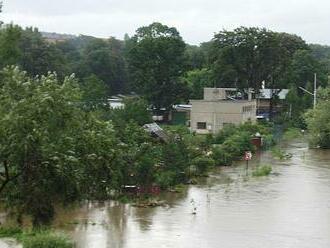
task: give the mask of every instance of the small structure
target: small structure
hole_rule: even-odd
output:
[[[257,113],[258,119],[268,119],[271,113],[270,112],[271,110],[273,116],[282,111],[283,107],[283,103],[289,91],[288,89],[260,89],[257,98]],[[273,103],[272,110],[271,109],[271,102],[272,98],[276,98],[277,99],[273,99]]]
[[[129,93],[131,94],[122,95],[124,94],[119,94],[112,96],[111,97],[107,99],[109,104],[110,108],[114,109],[123,108],[125,107],[125,102],[124,104],[125,99],[134,98],[138,97],[138,95],[133,92]]]
[[[172,125],[182,125],[187,126],[190,119],[191,105],[189,104],[179,104],[177,105],[173,105],[173,109],[170,113],[170,121]]]
[[[150,124],[146,124],[143,126],[144,130],[148,132],[149,133],[154,137],[159,139],[164,142],[168,142],[169,138],[165,131],[157,124],[155,123],[148,123]]]
[[[234,88],[204,88],[204,100],[190,100],[191,106],[191,130],[201,134],[216,133],[226,125],[231,124],[240,124],[249,121],[256,122],[256,100],[252,98],[252,91],[248,89],[247,97]]]

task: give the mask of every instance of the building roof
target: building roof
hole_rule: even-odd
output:
[[[259,99],[270,99],[272,95],[272,89],[260,89],[259,93],[260,91]],[[280,91],[278,95],[278,96],[280,100],[284,100],[289,91],[288,89],[273,89],[276,90],[280,90]]]
[[[151,134],[152,135],[157,137],[162,140],[162,141],[167,142],[169,138],[165,131],[157,124],[155,123],[148,123],[143,126],[144,130]]]

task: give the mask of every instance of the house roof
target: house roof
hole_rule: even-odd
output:
[[[270,99],[272,95],[272,89],[260,89],[259,93],[260,91],[259,99]],[[284,100],[289,91],[288,89],[281,89],[282,90],[278,93],[279,99]],[[280,90],[280,89],[273,89],[276,90]]]
[[[150,124],[145,124],[143,127],[145,131],[146,131],[152,135],[153,135],[161,139],[162,141],[167,142],[169,138],[165,131],[157,124],[155,123],[148,123]]]

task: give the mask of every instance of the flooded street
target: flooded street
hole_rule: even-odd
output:
[[[306,143],[293,143],[287,147],[287,151],[293,154],[292,159],[284,161],[272,159],[270,153],[266,152],[252,161],[250,169],[259,164],[272,164],[273,172],[270,176],[255,178],[250,175],[246,178],[245,164],[231,167],[221,168],[210,176],[204,184],[190,186],[186,193],[180,194],[171,193],[164,196],[169,205],[165,207],[147,208],[137,208],[114,202],[89,204],[76,209],[68,210],[60,214],[55,223],[56,228],[69,232],[77,243],[79,248],[112,248],[181,247],[198,248],[202,247],[215,248],[279,248],[295,247],[304,248],[330,248],[330,151],[314,150],[308,150]],[[196,214],[191,214],[196,207]]]

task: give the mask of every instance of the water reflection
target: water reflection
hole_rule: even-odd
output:
[[[311,248],[309,247],[330,248],[330,151],[318,150],[308,150],[305,143],[296,143],[289,146],[288,150],[293,154],[293,159],[286,161],[273,160],[269,153],[263,153],[255,157],[250,166],[251,170],[259,164],[272,164],[274,171],[271,176],[260,178],[247,177],[244,162],[234,167],[219,168],[201,184],[192,186],[183,194],[168,193],[162,196],[169,204],[168,206],[152,208],[136,208],[129,205],[115,202],[99,203],[87,203],[71,209],[61,210],[56,220],[55,225],[58,229],[68,231],[77,242],[79,248],[108,248],[173,247],[248,248],[265,247],[269,248],[288,247]],[[192,209],[196,207],[196,214],[192,214]]]

